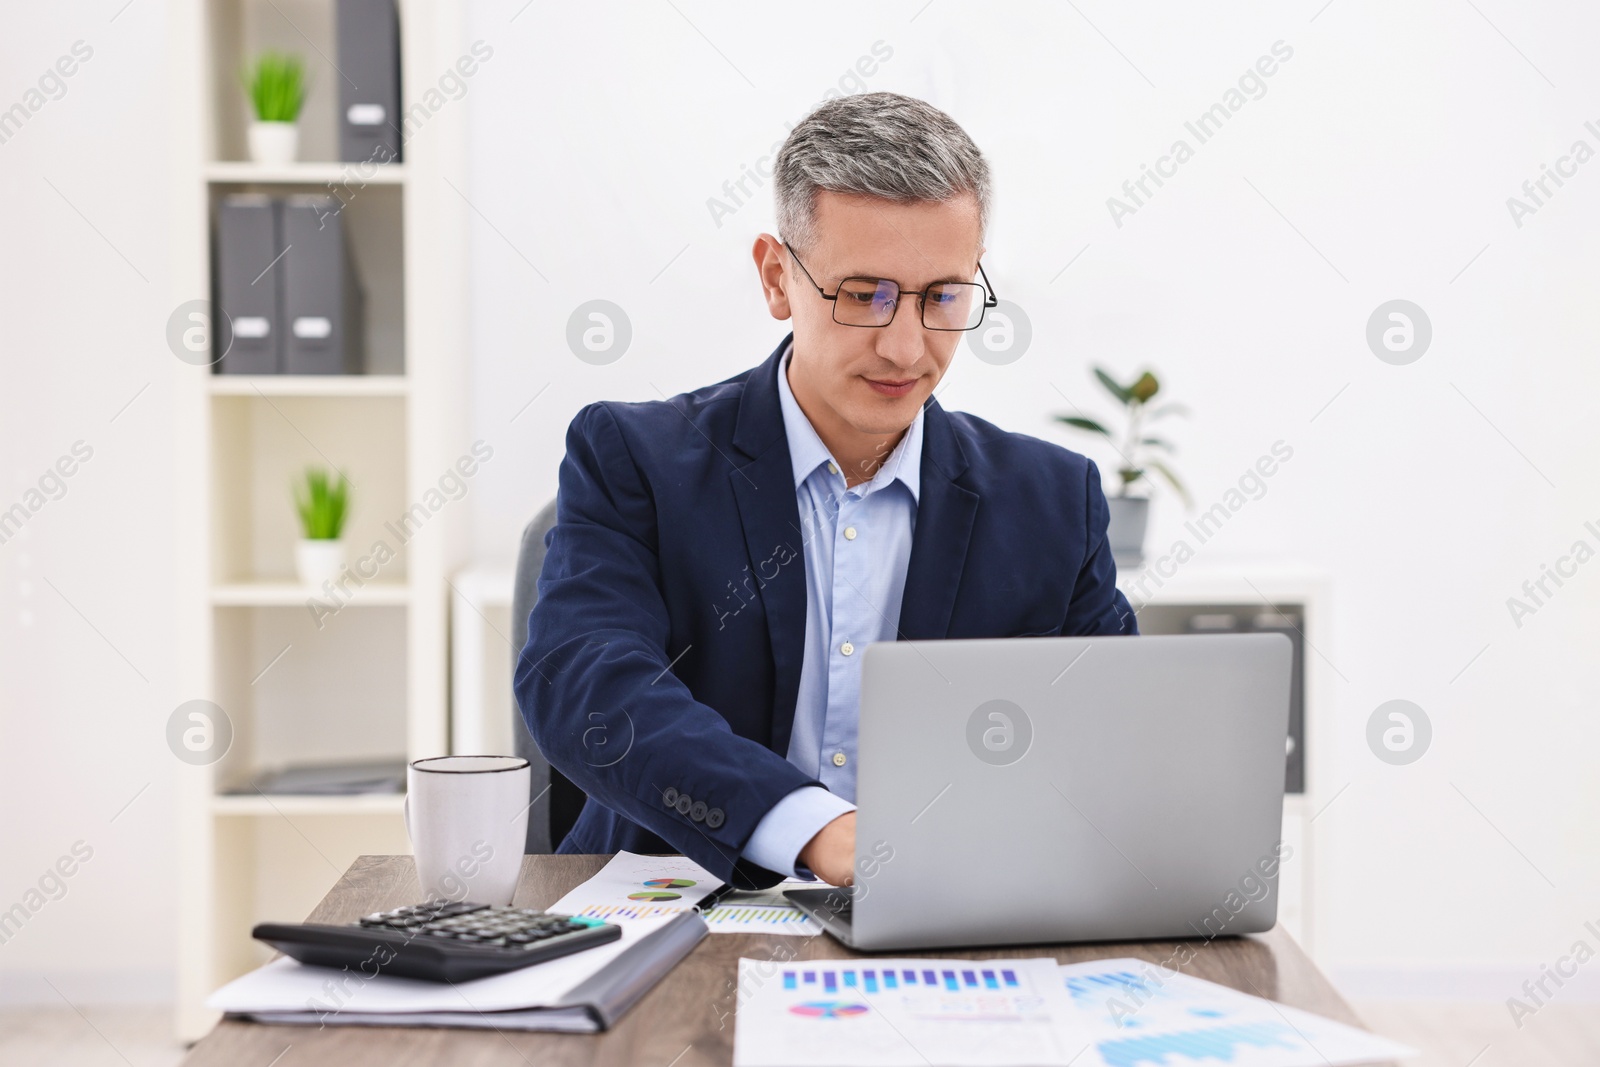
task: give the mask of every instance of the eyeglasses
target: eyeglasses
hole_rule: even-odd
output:
[[[793,250],[788,249],[810,283],[823,299],[833,302],[833,321],[847,326],[881,328],[892,322],[903,297],[919,297],[922,324],[926,329],[945,331],[970,331],[981,325],[985,309],[996,307],[999,301],[986,286],[988,281],[980,262],[978,268],[984,284],[965,282],[935,282],[921,292],[903,290],[894,280],[865,277],[848,277],[843,280],[834,294],[828,294],[815,281]]]

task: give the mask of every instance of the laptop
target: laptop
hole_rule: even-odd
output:
[[[852,949],[883,950],[1120,940],[1209,938],[1265,931],[1276,922],[1292,648],[1283,634],[907,641],[874,643],[863,652],[854,887],[790,890],[786,896]]]

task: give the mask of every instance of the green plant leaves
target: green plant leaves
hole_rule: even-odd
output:
[[[1099,434],[1108,437],[1112,436],[1109,430],[1099,423],[1091,419],[1075,416],[1057,416],[1058,421],[1082,430]]]
[[[339,474],[336,481],[330,478],[327,471],[319,468],[307,468],[301,480],[292,484],[291,489],[305,540],[337,540],[342,533],[348,506],[348,483],[343,474]]]
[[[257,120],[264,122],[296,122],[303,105],[306,90],[304,64],[301,56],[268,50],[261,53],[253,64],[242,69],[240,75],[242,85],[251,102]]]
[[[1091,371],[1099,384],[1126,408],[1126,427],[1121,446],[1117,446],[1118,435],[1101,422],[1084,416],[1056,415],[1056,420],[1073,428],[1102,436],[1112,441],[1123,461],[1117,472],[1122,484],[1121,493],[1125,495],[1129,488],[1152,474],[1157,474],[1192,508],[1193,502],[1183,484],[1167,464],[1151,455],[1151,451],[1170,454],[1178,451],[1172,442],[1160,436],[1141,436],[1145,420],[1190,413],[1184,404],[1168,402],[1147,411],[1145,405],[1161,392],[1161,382],[1153,371],[1146,369],[1128,386],[1123,386],[1102,367],[1092,366]]]
[[[1105,371],[1099,367],[1095,367],[1091,370],[1101,384],[1120,402],[1126,405],[1132,401],[1133,397],[1131,390],[1120,385]]]

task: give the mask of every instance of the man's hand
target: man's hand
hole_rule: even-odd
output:
[[[849,886],[853,884],[853,866],[855,854],[855,838],[856,812],[850,811],[829,822],[800,851],[798,861],[819,878],[835,886]]]

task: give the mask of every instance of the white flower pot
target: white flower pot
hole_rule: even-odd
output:
[[[1122,496],[1107,497],[1109,515],[1108,542],[1113,554],[1114,561],[1119,568],[1133,569],[1143,565],[1144,554],[1143,550],[1148,520],[1149,499],[1145,498]]]
[[[297,573],[301,583],[315,589],[321,589],[325,582],[337,581],[344,567],[345,559],[344,542],[340,540],[316,539],[302,539],[297,542],[295,556]]]
[[[298,150],[298,127],[296,123],[282,122],[258,122],[250,123],[248,134],[250,154],[253,162],[264,165],[281,166],[295,162]]]

